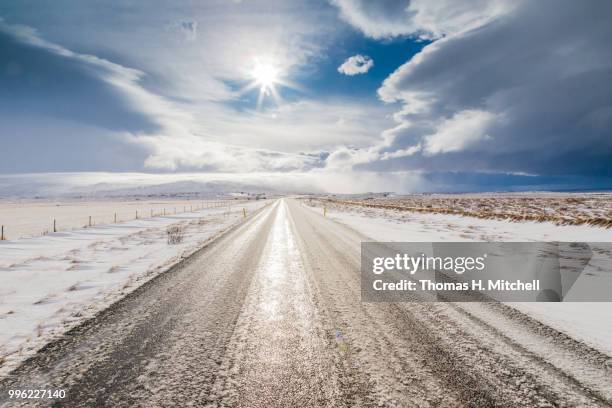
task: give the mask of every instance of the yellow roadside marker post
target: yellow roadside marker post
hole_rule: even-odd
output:
[[[247,213],[246,208],[243,208],[243,218],[246,218],[247,217]]]

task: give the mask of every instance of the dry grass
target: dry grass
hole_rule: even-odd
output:
[[[591,225],[606,228],[612,228],[612,194],[607,193],[561,194],[532,194],[442,195],[416,195],[386,198],[354,199],[350,200],[334,199],[325,199],[326,201],[346,205],[395,210],[411,212],[445,214],[467,216],[488,219],[496,219],[514,221],[550,222],[560,225]]]
[[[167,241],[169,245],[174,245],[179,244],[183,241],[184,237],[184,227],[180,225],[175,224],[168,227],[166,233],[167,231]]]

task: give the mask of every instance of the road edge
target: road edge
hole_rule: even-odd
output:
[[[122,302],[127,301],[133,297],[137,296],[148,287],[153,284],[159,279],[189,264],[202,252],[206,250],[223,237],[254,219],[259,214],[273,204],[277,200],[270,200],[270,202],[266,203],[260,208],[255,210],[245,219],[240,219],[235,223],[218,231],[204,241],[202,245],[190,251],[180,254],[175,261],[160,268],[160,270],[150,274],[143,275],[136,285],[131,288],[90,316],[86,317],[62,333],[51,339],[46,343],[37,349],[30,355],[18,363],[7,372],[0,375],[0,386],[18,370],[43,354],[54,348],[60,347],[72,335],[93,325],[98,321],[113,313],[120,306]]]

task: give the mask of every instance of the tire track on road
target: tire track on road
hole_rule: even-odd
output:
[[[417,404],[432,404],[427,399],[437,388],[449,393],[455,392],[455,399],[444,402],[444,405],[473,406],[556,406],[609,406],[609,401],[597,398],[599,394],[583,383],[579,385],[567,380],[565,373],[550,369],[550,364],[540,357],[526,351],[519,345],[502,336],[498,332],[472,324],[468,326],[466,322],[471,319],[456,312],[454,303],[384,303],[360,304],[364,311],[359,311],[360,299],[359,243],[366,238],[341,225],[335,223],[294,202],[291,209],[295,219],[303,218],[298,229],[305,235],[301,244],[312,247],[304,252],[315,258],[313,271],[323,283],[318,287],[325,288],[330,292],[329,301],[336,304],[334,310],[346,323],[355,333],[354,338],[361,337],[366,341],[377,333],[367,326],[380,325],[383,337],[393,338],[388,355],[379,356],[376,347],[369,353],[355,353],[366,360],[376,357],[387,362],[394,347],[398,356],[403,354],[421,364],[420,380],[431,384],[432,388]],[[402,375],[381,375],[386,366],[373,364],[367,369],[375,371],[368,376],[379,379],[380,395],[392,395],[395,388],[397,396],[392,406],[410,406],[414,403],[413,394],[419,392],[408,387],[397,387]],[[332,294],[343,293],[341,304]],[[362,323],[366,319],[374,320],[373,324]],[[373,348],[377,343],[370,339],[369,343]],[[598,372],[602,367],[591,367]],[[351,307],[342,307],[349,302]]]

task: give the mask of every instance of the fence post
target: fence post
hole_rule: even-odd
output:
[[[54,219],[53,222],[53,232],[57,232],[56,225],[56,219]]]

